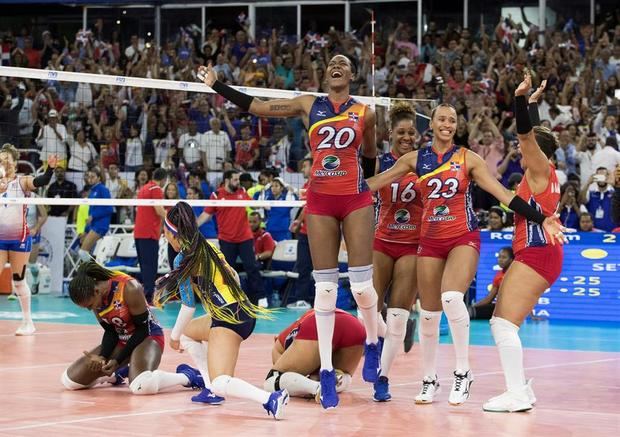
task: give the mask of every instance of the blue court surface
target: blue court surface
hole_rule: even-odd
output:
[[[620,327],[616,323],[569,321],[534,321],[528,320],[521,329],[520,336],[525,347],[532,348],[585,351],[620,352]],[[34,295],[32,303],[34,321],[54,323],[97,325],[94,314],[73,304],[68,298]],[[274,313],[274,321],[259,321],[255,333],[270,334],[277,334],[302,314],[302,310],[281,309]],[[494,345],[489,327],[488,321],[474,320],[471,326],[471,345]],[[21,316],[18,301],[8,301],[7,296],[0,296],[0,320],[20,320]],[[170,303],[162,310],[154,310],[156,316],[166,329],[174,326],[180,303]],[[441,335],[441,343],[451,343],[450,335]]]

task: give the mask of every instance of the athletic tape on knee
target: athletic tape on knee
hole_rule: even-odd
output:
[[[374,287],[372,279],[364,282],[355,282],[350,278],[351,291],[356,302],[358,306],[363,309],[367,309],[372,307],[377,304],[378,297]]]
[[[454,322],[461,322],[469,318],[469,313],[463,299],[464,297],[463,293],[456,291],[448,291],[441,294],[442,306],[448,320]]]
[[[337,282],[315,282],[315,297],[314,308],[317,313],[333,313],[336,308],[338,290],[338,286]]]
[[[498,317],[492,317],[490,320],[491,331],[496,344],[499,347],[507,346],[520,347],[521,343],[518,336],[519,327],[508,320]]]
[[[387,313],[387,336],[395,337],[399,342],[403,342],[406,332],[406,327],[409,316],[409,311],[399,308],[388,308]]]
[[[87,385],[80,384],[71,380],[68,375],[68,369],[66,369],[62,375],[61,378],[61,382],[64,387],[68,390],[77,390],[86,389],[90,387],[91,386]]]
[[[263,386],[264,390],[270,392],[280,390],[279,384],[280,372],[276,370],[271,369],[267,376]]]
[[[14,280],[13,285],[15,293],[18,297],[23,297],[30,296],[31,292],[30,288],[25,280]]]
[[[218,396],[225,397],[227,396],[227,387],[230,382],[232,377],[228,375],[220,375],[212,381],[211,385],[212,385],[212,392]]]
[[[22,269],[21,275],[20,273],[13,273],[12,276],[13,281],[17,282],[18,281],[22,281],[25,279],[26,265],[24,265]]]
[[[156,394],[159,388],[156,376],[150,371],[144,371],[137,376],[131,383],[129,387],[131,392],[136,395],[149,395]]]

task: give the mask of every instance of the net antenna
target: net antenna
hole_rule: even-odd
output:
[[[372,97],[376,97],[375,84],[375,23],[376,25],[374,9],[366,8],[364,9],[370,14],[371,18],[370,25],[371,23],[371,68],[372,88],[371,93],[372,91]]]

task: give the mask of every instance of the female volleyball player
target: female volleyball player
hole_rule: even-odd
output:
[[[363,378],[369,382],[376,382],[378,376],[379,358],[377,331],[377,297],[372,280],[373,268],[372,263],[373,217],[372,197],[363,178],[374,174],[376,150],[375,127],[375,112],[349,96],[349,86],[354,74],[350,60],[341,54],[330,59],[327,69],[328,96],[317,97],[306,95],[293,98],[262,101],[237,91],[217,80],[211,65],[199,69],[198,76],[215,91],[246,111],[261,117],[304,117],[308,130],[314,163],[311,171],[305,212],[315,280],[315,304],[321,363],[321,403],[324,408],[337,407],[336,377],[332,363],[331,349],[338,285],[338,256],[341,240],[341,225],[348,251],[349,277],[352,292],[362,315],[367,334]],[[359,162],[360,152],[362,168]]]
[[[185,202],[179,202],[167,214],[164,224],[164,233],[167,240],[179,254],[173,270],[158,281],[155,302],[163,303],[179,294],[183,302],[171,336],[171,345],[175,350],[180,347],[181,334],[185,333],[189,347],[194,347],[193,343],[208,341],[212,350],[218,352],[207,354],[208,374],[211,378],[211,390],[221,399],[213,399],[210,388],[205,388],[203,393],[193,401],[212,403],[221,403],[223,397],[230,395],[260,402],[268,413],[278,420],[282,418],[290,395],[285,389],[269,393],[233,376],[241,342],[249,337],[254,329],[257,317],[265,318],[267,314],[264,309],[252,304],[241,288],[237,274],[226,262],[223,254],[202,236],[198,229],[193,209]],[[194,292],[198,295],[210,318],[197,319],[192,327]],[[204,358],[198,364],[204,367]]]
[[[435,362],[442,308],[448,319],[456,354],[456,366],[452,388],[449,398],[450,404],[459,405],[468,399],[473,376],[470,369],[468,352],[470,319],[463,298],[475,274],[479,257],[480,237],[476,216],[473,210],[471,198],[471,185],[472,181],[516,212],[542,227],[552,235],[552,241],[557,240],[562,228],[555,216],[547,217],[502,186],[491,174],[482,158],[473,152],[453,144],[457,121],[455,108],[448,104],[441,104],[432,111],[430,125],[433,132],[433,141],[418,151],[411,152],[399,159],[392,168],[366,181],[372,190],[377,190],[412,171],[416,173],[424,207],[423,212],[417,264],[420,297],[422,309],[420,315],[420,334],[424,374],[422,390],[416,398],[416,403],[431,403],[439,388]]]
[[[525,379],[523,364],[523,354],[521,342],[518,335],[519,326],[532,310],[545,290],[551,286],[561,273],[563,258],[563,248],[559,245],[553,245],[553,239],[562,235],[550,235],[535,222],[517,215],[515,221],[513,244],[515,259],[508,269],[500,286],[499,295],[493,316],[490,321],[492,334],[498,349],[505,378],[507,391],[500,395],[491,399],[482,406],[485,411],[504,412],[526,411],[531,409],[536,400],[529,381]],[[517,195],[547,215],[554,214],[558,207],[560,199],[560,185],[556,176],[555,168],[550,161],[558,147],[555,138],[548,129],[540,127],[533,128],[528,112],[526,97],[531,87],[531,74],[526,70],[524,79],[515,91],[516,121],[517,132],[522,155],[521,164],[525,172],[524,177],[517,189]]]
[[[0,205],[2,212],[0,223],[0,268],[9,262],[11,266],[13,282],[13,289],[18,298],[22,312],[22,322],[14,334],[19,336],[32,335],[36,330],[31,317],[31,291],[25,279],[26,265],[29,259],[32,245],[32,241],[26,221],[26,205]],[[12,144],[4,144],[0,150],[0,198],[19,198],[28,197],[30,193],[38,188],[49,184],[58,161],[55,155],[48,157],[48,166],[44,174],[36,176],[17,176],[17,162],[19,158],[19,151]]]
[[[272,360],[273,366],[266,378],[264,385],[265,390],[286,389],[291,396],[312,396],[320,403],[320,383],[313,377],[318,377],[320,363],[315,310],[311,309],[285,329],[276,337],[272,351]],[[338,393],[344,391],[350,386],[353,375],[361,359],[363,353],[366,334],[363,326],[357,318],[347,312],[337,309],[335,313],[335,328],[332,340],[332,358],[337,374],[337,384],[336,389]]]
[[[129,364],[128,374],[130,391],[137,395],[155,394],[164,389],[178,385],[195,388],[204,388],[204,383],[199,372],[186,365],[179,366],[176,374],[158,370],[164,346],[164,336],[162,328],[149,310],[142,286],[132,277],[121,272],[112,271],[91,260],[81,264],[69,285],[69,295],[75,304],[93,311],[105,331],[100,345],[86,353],[66,369],[61,378],[62,383],[69,391],[90,388],[100,382],[120,383],[117,378],[122,372],[121,368]]]
[[[417,176],[410,172],[390,184],[380,189],[378,193],[378,219],[373,247],[374,285],[378,295],[378,302],[383,303],[388,288],[391,283],[391,288],[386,316],[387,327],[380,314],[378,315],[379,327],[379,336],[385,338],[381,356],[381,367],[379,379],[374,385],[374,400],[380,402],[390,401],[391,397],[389,391],[388,374],[394,359],[405,337],[407,323],[417,287],[416,262],[422,212],[422,203],[417,185]],[[415,111],[407,102],[398,102],[390,109],[390,124],[391,150],[378,158],[376,172],[382,172],[392,167],[400,157],[412,151],[417,134],[415,126]]]

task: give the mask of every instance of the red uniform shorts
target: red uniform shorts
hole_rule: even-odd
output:
[[[332,350],[336,350],[348,347],[363,345],[366,338],[366,333],[364,327],[360,321],[348,313],[335,312],[335,321],[334,332],[332,342]],[[295,338],[297,340],[309,340],[318,341],[316,322],[316,313],[304,320],[299,328],[299,332]]]
[[[336,218],[337,220],[342,221],[352,212],[358,209],[373,205],[372,195],[370,191],[365,191],[357,194],[347,195],[333,195],[313,192],[312,190],[307,190],[306,214],[311,214],[329,216]]]
[[[476,251],[480,252],[481,243],[479,230],[474,230],[452,239],[434,239],[421,237],[420,240],[417,254],[421,257],[429,257],[446,259],[452,249],[458,246],[468,246],[473,247]]]
[[[530,267],[546,280],[550,286],[554,283],[561,274],[563,261],[563,249],[561,245],[557,244],[555,245],[549,245],[538,247],[527,247],[516,253],[515,254],[515,260]]]
[[[373,242],[373,250],[380,252],[391,258],[395,260],[405,256],[416,256],[418,251],[418,243],[399,243],[391,242],[375,238]]]

